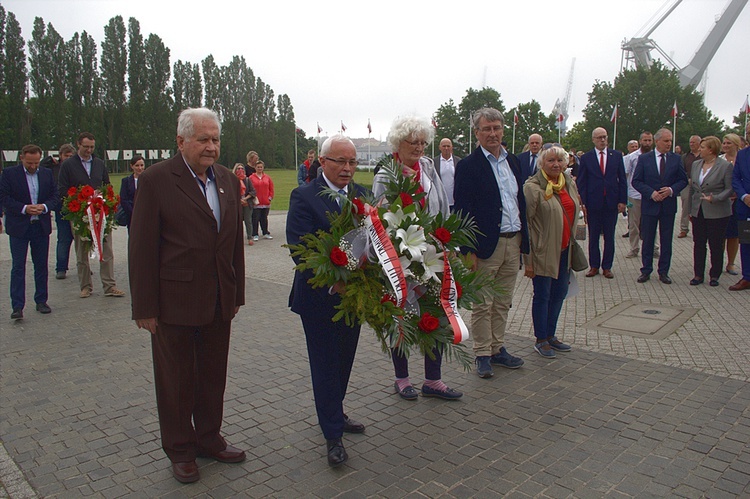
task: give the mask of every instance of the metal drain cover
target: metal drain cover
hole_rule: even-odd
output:
[[[676,330],[696,313],[697,309],[679,306],[670,306],[658,304],[648,304],[632,301],[627,301],[618,305],[601,315],[583,325],[584,327],[600,331],[643,338],[664,339]]]

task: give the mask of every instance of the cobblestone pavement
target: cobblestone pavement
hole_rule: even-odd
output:
[[[451,402],[420,398],[416,403],[400,400],[392,391],[392,366],[368,330],[364,329],[346,402],[347,413],[368,426],[365,434],[344,437],[350,460],[342,469],[329,469],[314,410],[301,321],[286,308],[293,266],[283,245],[285,213],[273,212],[269,224],[276,239],[245,247],[248,265],[247,304],[234,322],[223,431],[230,442],[248,451],[248,461],[235,466],[199,459],[201,481],[185,486],[172,479],[168,461],[160,448],[148,336],[129,320],[129,299],[105,298],[97,286],[91,299],[80,299],[74,270],[67,280],[50,280],[51,315],[43,316],[27,305],[25,320],[12,324],[7,293],[0,305],[0,497],[366,497],[733,497],[750,495],[750,351],[739,331],[746,328],[750,292],[727,292],[736,277],[723,275],[720,288],[687,285],[692,275],[692,239],[675,239],[671,287],[653,279],[644,285],[635,284],[640,261],[625,259],[625,239],[618,238],[613,280],[579,277],[581,295],[566,301],[558,334],[575,349],[549,362],[532,352],[530,281],[519,276],[507,337],[509,351],[526,358],[525,366],[515,371],[497,369],[494,379],[484,380],[454,364],[444,365],[444,381],[465,393],[463,400]],[[627,300],[698,308],[698,313],[665,340],[634,338],[585,329],[581,325]],[[114,236],[118,285],[127,291],[126,232],[119,229]],[[0,246],[0,289],[8,290],[10,262],[7,236],[1,235]],[[421,385],[421,361],[412,361],[412,380]],[[31,264],[27,270],[27,297],[31,301]],[[618,235],[626,231],[625,219],[619,220]]]

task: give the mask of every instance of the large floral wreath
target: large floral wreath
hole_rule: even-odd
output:
[[[334,321],[344,319],[349,326],[356,322],[369,324],[374,330],[384,350],[395,348],[406,355],[416,350],[432,358],[435,347],[449,358],[455,358],[468,368],[472,359],[461,342],[468,338],[468,330],[459,313],[459,308],[467,309],[503,292],[493,280],[483,272],[471,271],[469,261],[455,250],[460,247],[475,247],[477,230],[473,219],[457,214],[432,216],[427,210],[425,192],[418,192],[418,184],[410,178],[397,174],[394,166],[385,166],[382,170],[386,178],[384,199],[374,200],[371,195],[355,197],[351,188],[348,198],[342,200],[342,213],[328,214],[332,226],[328,232],[320,230],[304,235],[298,245],[289,245],[293,257],[298,258],[297,271],[312,270],[314,275],[308,282],[315,288],[332,286],[339,281],[345,285]],[[341,194],[327,188],[322,194],[341,199]]]
[[[63,218],[71,222],[72,229],[82,240],[91,242],[93,250],[100,260],[102,256],[101,249],[101,243],[105,236],[110,234],[115,224],[114,220],[116,211],[120,201],[120,196],[115,193],[111,184],[105,184],[100,191],[86,184],[78,187],[71,187],[63,201]]]

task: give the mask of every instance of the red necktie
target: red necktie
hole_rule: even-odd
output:
[[[601,171],[604,176],[605,170],[604,151],[600,151],[600,160],[599,162]]]

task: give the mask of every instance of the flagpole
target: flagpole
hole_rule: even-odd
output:
[[[371,159],[370,143],[371,133],[371,127],[370,120],[368,117],[368,158],[367,156],[368,166],[369,166]]]
[[[294,124],[294,131],[295,159],[295,169],[299,166],[298,155],[298,142],[296,122]]]
[[[745,116],[745,127],[743,131],[747,130],[748,120],[748,115],[750,111],[750,102],[749,97],[750,99],[750,95],[746,95],[746,99],[744,108]]]
[[[469,132],[467,137],[468,141],[467,146],[467,155],[471,154],[472,150],[473,150],[472,146],[471,133],[472,126],[471,119],[471,110],[469,113]]]
[[[512,139],[512,154],[515,154],[515,140],[516,134],[517,118],[517,114],[515,110],[514,111],[514,119]]]
[[[673,108],[674,121],[673,122],[673,145],[672,152],[676,151],[675,150],[676,145],[677,141],[676,136],[677,111],[676,100],[673,106]]]
[[[612,149],[617,150],[616,146],[617,130],[617,125],[618,117],[616,113],[614,123],[613,140]]]
[[[561,143],[561,135],[563,119],[563,115],[561,114],[559,115],[558,124],[558,143]]]

